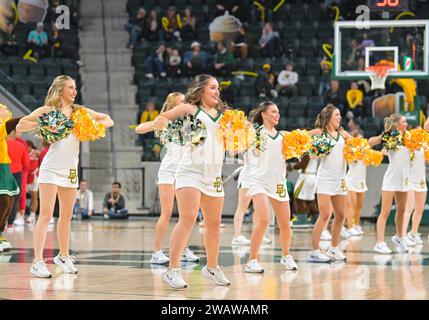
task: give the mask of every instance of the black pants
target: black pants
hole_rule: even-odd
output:
[[[14,221],[16,217],[18,209],[19,201],[20,194],[13,196],[14,201],[13,205],[10,211],[8,220],[8,224],[13,224]],[[13,175],[19,187],[20,185],[21,187],[22,176],[22,172],[18,172],[14,174]]]

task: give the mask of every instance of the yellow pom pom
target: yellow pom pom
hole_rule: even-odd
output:
[[[350,138],[346,140],[346,143],[344,149],[344,157],[347,162],[350,163],[357,161],[363,160],[364,157],[366,153],[370,148],[367,139],[361,138]]]
[[[74,124],[73,132],[80,141],[95,141],[101,138],[105,138],[105,127],[101,124],[97,123],[90,115],[84,107],[80,107],[76,110],[75,110],[71,116],[71,120],[75,123]]]
[[[312,139],[310,134],[305,130],[297,129],[286,133],[283,138],[283,155],[286,160],[293,158],[300,158],[304,153],[309,151],[312,147]]]
[[[382,161],[384,156],[382,152],[377,150],[369,149],[366,153],[364,158],[363,159],[364,162],[366,166],[372,165],[377,167],[377,166],[381,164]]]
[[[222,142],[226,150],[234,153],[237,152],[244,152],[249,149],[249,147],[255,139],[255,131],[250,123],[247,119],[243,111],[237,110],[226,110],[219,122],[218,127],[216,133],[218,139],[221,144]]]
[[[421,148],[424,144],[429,142],[429,133],[424,130],[421,128],[416,128],[408,131],[404,134],[403,138],[403,142],[406,147],[412,152]]]

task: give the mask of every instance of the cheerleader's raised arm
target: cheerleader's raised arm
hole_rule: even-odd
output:
[[[429,118],[427,118],[424,124],[424,130],[429,131]]]
[[[39,124],[38,120],[39,118],[42,114],[50,112],[53,108],[48,106],[45,106],[38,108],[35,110],[30,114],[21,118],[17,126],[16,127],[16,132],[21,133],[34,130],[38,128]]]
[[[381,143],[382,141],[382,135],[378,135],[380,136],[375,136],[368,139],[368,142],[371,147],[372,147]]]
[[[104,126],[106,129],[114,126],[114,123],[110,116],[108,114],[100,113],[85,107],[85,108],[87,111],[96,122]]]

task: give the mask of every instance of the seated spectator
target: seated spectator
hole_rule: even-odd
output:
[[[124,24],[124,28],[130,33],[130,39],[129,48],[134,48],[137,42],[144,32],[145,27],[147,23],[147,21],[146,12],[144,8],[140,8],[135,18],[131,18],[128,22]]]
[[[359,50],[359,46],[357,41],[358,40],[354,39],[351,42],[351,48],[347,49],[344,55],[346,60],[345,62],[348,68],[354,70],[355,70],[359,67],[358,61],[361,55],[361,51]]]
[[[322,74],[319,87],[319,96],[324,96],[325,92],[331,89],[330,83],[331,69],[330,65],[326,58],[323,58],[320,64],[322,70]]]
[[[364,96],[363,92],[359,89],[358,90],[358,85],[356,82],[352,82],[351,87],[347,92],[346,94],[347,106],[347,114],[350,113],[352,114],[350,116],[355,118],[363,116],[364,110],[363,111],[364,103]]]
[[[18,55],[19,49],[19,47],[16,41],[16,37],[13,23],[6,26],[8,32],[1,32],[0,30],[0,53],[6,56],[5,57]]]
[[[187,75],[192,77],[201,74],[205,73],[207,68],[207,64],[209,57],[208,53],[202,50],[201,49],[201,44],[195,40],[191,45],[191,51],[185,52],[183,61],[184,65],[184,70],[186,71]]]
[[[170,49],[169,58],[168,56],[166,71],[167,69],[167,75],[170,77],[176,77],[180,76],[181,72],[181,57],[178,49]]]
[[[183,17],[181,19],[182,23],[181,32],[180,30],[181,38],[185,41],[191,41],[195,39],[197,35],[196,24],[196,18],[192,14],[191,8],[187,7],[188,8],[185,8]]]
[[[279,34],[277,31],[273,31],[273,27],[271,23],[267,22],[263,28],[261,37],[259,41],[259,44],[262,50],[263,55],[266,57],[274,57],[276,51],[280,46],[280,41]]]
[[[167,8],[167,12],[166,16],[162,17],[163,35],[163,40],[165,41],[176,40],[174,39],[180,40],[180,33],[177,16],[178,16],[175,9],[172,7]]]
[[[364,57],[365,57],[365,48],[367,47],[371,47],[375,46],[375,42],[371,39],[369,39],[368,33],[364,32],[363,35],[363,39],[361,43],[358,47],[361,51],[361,56]]]
[[[148,72],[146,75],[147,78],[152,79],[154,78],[154,71],[156,71],[161,77],[165,78],[166,76],[166,66],[168,59],[168,55],[167,48],[165,44],[161,43],[160,45],[154,54],[146,59],[146,65]]]
[[[235,95],[232,89],[231,84],[232,84],[231,81],[221,81],[219,85],[220,85],[219,89],[221,96],[222,101],[228,105],[233,106],[235,103]]]
[[[325,92],[324,97],[324,105],[331,104],[335,105],[340,111],[342,115],[344,115],[345,107],[344,98],[341,92],[340,93],[339,82],[338,80],[331,80],[331,89]]]
[[[260,97],[264,98],[269,97],[273,97],[277,99],[278,95],[274,88],[275,88],[276,76],[275,74],[271,72],[271,65],[269,64],[264,64],[262,68],[262,71],[259,72],[255,85],[256,89],[256,94]]]
[[[291,95],[293,96],[297,96],[298,94],[298,90],[296,85],[298,82],[299,77],[297,72],[293,71],[294,66],[295,65],[291,62],[287,64],[286,69],[281,71],[277,79],[278,84],[276,88],[276,90],[280,95],[284,95],[285,94],[289,96]]]
[[[40,151],[39,151],[31,140],[26,140],[28,148],[29,154],[29,169],[27,175],[27,191],[30,195],[31,199],[30,214],[26,221],[28,223],[34,223],[36,220],[36,213],[38,206],[38,190],[39,188],[37,180],[38,176],[39,164]]]
[[[232,52],[226,47],[225,43],[221,42],[220,41],[217,45],[217,52],[215,56],[214,71],[215,76],[220,77],[229,77],[231,73],[233,67],[233,63],[234,61]]]
[[[37,23],[36,29],[31,31],[28,36],[27,43],[30,50],[32,50],[32,56],[36,59],[38,59],[46,56],[48,49],[47,44],[48,46],[48,38],[47,34],[44,30],[44,25],[42,22],[38,22],[40,23]]]
[[[146,41],[153,42],[158,41],[163,39],[162,33],[159,28],[159,23],[158,15],[156,10],[151,10],[149,18],[148,17],[146,25],[147,24],[146,28],[144,28],[143,33],[143,37]]]
[[[77,193],[76,200],[73,212],[73,218],[77,218],[80,214],[81,219],[87,219],[94,215],[94,204],[93,195],[92,191],[88,189],[88,185],[86,180],[82,179],[79,184],[79,189]]]
[[[363,133],[362,129],[360,127],[360,123],[358,119],[351,117],[347,123],[348,128],[348,132],[353,136],[361,135],[362,137],[364,136]]]
[[[144,123],[149,121],[153,121],[159,114],[159,111],[157,110],[154,102],[147,102],[145,109],[142,113],[140,119],[140,123]]]
[[[121,184],[115,180],[112,185],[112,191],[107,193],[104,198],[103,205],[103,210],[104,218],[117,219],[128,219],[128,210],[125,208],[126,204],[124,196],[120,193],[121,189]]]
[[[49,42],[51,45],[51,57],[54,58],[60,58],[64,56],[63,48],[62,47],[64,39],[64,37],[61,31],[57,28],[57,24],[53,23],[52,25],[52,29],[51,33],[49,37]]]
[[[247,59],[249,51],[250,50],[252,46],[253,40],[252,36],[248,29],[247,25],[242,25],[240,28],[238,33],[234,39],[231,43],[231,51],[233,51],[234,55],[240,57],[244,60],[245,59]]]
[[[161,161],[160,156],[161,151],[161,147],[159,143],[154,143],[152,146],[151,152],[149,156],[147,158],[146,156],[146,161],[153,161],[151,162]]]

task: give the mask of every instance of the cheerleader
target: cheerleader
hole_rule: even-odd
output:
[[[409,189],[406,206],[404,217],[404,228],[403,232],[409,240],[417,245],[422,245],[423,242],[418,231],[422,217],[426,200],[427,193],[425,160],[424,149],[422,148],[416,150],[411,157],[411,161],[409,181]],[[411,231],[407,233],[408,226],[411,216],[412,214],[412,226]]]
[[[161,209],[161,213],[155,228],[155,238],[154,251],[152,255],[151,262],[153,264],[164,264],[169,262],[169,258],[163,253],[162,249],[163,241],[168,230],[168,226],[174,206],[174,179],[176,171],[182,155],[182,151],[181,147],[174,143],[170,143],[165,146],[167,152],[162,160],[158,174],[158,182],[157,180]],[[184,95],[178,92],[169,93],[160,113],[166,112],[183,103],[184,101]],[[181,256],[181,260],[189,262],[198,262],[199,258],[187,247]],[[139,132],[139,128],[136,128],[136,132]]]
[[[398,253],[406,253],[408,250],[405,241],[405,237],[403,225],[404,219],[404,214],[407,201],[407,194],[409,190],[410,158],[410,151],[403,145],[397,150],[388,150],[389,164],[383,179],[382,188],[382,202],[380,214],[377,221],[377,242],[374,248],[375,253],[389,254],[393,252],[387,245],[384,240],[386,223],[391,210],[393,198],[395,199],[396,209],[395,217],[396,235],[392,237],[392,241],[396,246]],[[405,134],[408,125],[405,117],[399,114],[394,114],[385,118],[384,123],[385,133],[389,133],[394,130]],[[382,135],[370,138],[367,142],[372,146],[382,143]]]
[[[74,259],[69,255],[70,225],[77,192],[78,182],[77,172],[79,156],[79,140],[72,132],[68,136],[52,144],[49,149],[40,167],[38,180],[40,196],[40,208],[39,217],[35,226],[33,238],[35,256],[30,271],[35,277],[50,278],[51,274],[43,259],[43,253],[49,222],[53,214],[56,198],[58,194],[60,206],[60,214],[57,226],[57,232],[59,244],[59,253],[54,259],[54,263],[60,267],[66,273],[74,274],[78,272],[77,268],[73,265]],[[55,78],[48,91],[44,106],[37,109],[29,115],[21,119],[17,127],[18,132],[34,131],[39,125],[38,120],[40,116],[51,111],[55,110],[70,118],[75,109],[74,103],[77,93],[75,81],[70,77],[63,75]],[[99,123],[108,128],[113,126],[113,122],[108,115],[100,113],[87,109],[90,115]]]
[[[312,250],[308,255],[308,261],[313,262],[345,261],[346,257],[338,247],[340,239],[340,234],[344,221],[347,191],[345,178],[346,174],[346,162],[343,155],[345,140],[351,137],[349,133],[344,130],[340,127],[341,117],[339,109],[331,104],[327,104],[318,115],[316,121],[316,129],[310,131],[310,134],[322,134],[335,143],[329,155],[321,158],[319,167],[317,173],[317,197],[320,214],[313,229],[312,244]],[[319,249],[319,245],[323,228],[329,218],[333,210],[334,214],[334,219],[331,230],[332,236],[332,240],[331,245],[325,254]]]
[[[349,164],[349,169],[346,176],[347,192],[346,221],[348,230],[344,228],[341,233],[344,238],[347,238],[353,236],[360,236],[364,234],[361,226],[360,225],[360,218],[363,205],[365,198],[365,193],[368,189],[366,183],[366,166],[362,160],[356,161]],[[360,132],[352,135],[354,137],[363,138]]]
[[[306,214],[313,216],[317,215],[318,211],[316,199],[317,180],[316,177],[318,162],[318,158],[313,158],[308,155],[304,155],[300,161],[289,169],[293,170],[300,170],[299,175],[294,190],[294,203],[297,216],[297,223],[300,223],[300,218],[305,225],[308,218]],[[298,227],[301,224],[297,224]]]
[[[204,217],[205,226],[204,243],[207,255],[207,265],[202,268],[202,274],[218,285],[227,287],[230,283],[219,266],[218,262],[220,239],[220,226],[224,197],[224,193],[221,175],[225,151],[223,144],[219,142],[216,136],[216,129],[224,108],[220,97],[218,80],[209,75],[200,75],[195,78],[187,92],[185,99],[187,103],[179,105],[171,110],[160,115],[153,121],[140,125],[138,132],[142,134],[157,129],[162,129],[169,120],[173,121],[182,116],[191,115],[200,120],[205,125],[207,133],[204,144],[196,147],[186,146],[183,151],[183,155],[176,173],[175,182],[176,195],[179,212],[179,220],[173,229],[170,241],[169,268],[163,277],[164,281],[174,288],[186,288],[187,284],[180,274],[180,256],[187,243],[197,218],[199,208],[201,207]]]
[[[7,224],[10,211],[13,205],[14,198],[12,197],[19,195],[20,189],[10,170],[10,163],[11,161],[8,155],[8,151],[6,139],[9,132],[15,129],[17,123],[17,119],[11,120],[12,114],[5,105],[0,104],[0,253],[11,249],[12,247],[9,241],[3,237],[3,232]]]
[[[264,101],[251,114],[252,122],[263,125],[268,134],[267,149],[259,153],[254,168],[250,181],[250,186],[249,193],[252,197],[256,220],[254,229],[251,238],[249,260],[245,268],[245,272],[250,273],[263,273],[264,270],[258,261],[259,248],[263,238],[269,222],[270,204],[272,205],[275,213],[280,231],[280,241],[282,248],[282,256],[280,263],[288,270],[297,270],[297,265],[289,252],[290,248],[291,233],[290,224],[290,213],[289,198],[286,183],[286,162],[282,153],[283,143],[283,135],[274,128],[278,124],[280,117],[278,108],[272,101]]]

